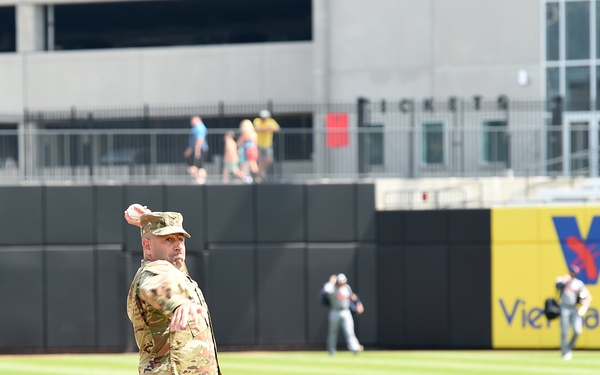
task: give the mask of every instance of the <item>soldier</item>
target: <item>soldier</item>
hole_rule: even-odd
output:
[[[202,292],[195,281],[189,276],[185,264],[185,238],[191,236],[182,228],[183,216],[176,212],[152,212],[145,207],[137,204],[131,206],[125,213],[125,218],[128,223],[141,228],[143,260],[131,284],[127,304],[128,315],[133,325],[136,342],[140,350],[139,374],[167,375],[178,374],[199,374],[206,375],[221,374],[218,362],[216,345],[209,311]]]

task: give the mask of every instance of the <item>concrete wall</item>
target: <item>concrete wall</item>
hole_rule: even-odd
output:
[[[269,99],[288,101],[303,101],[310,97],[312,90],[311,72],[304,67],[310,65],[311,55],[310,43],[284,43],[276,44],[177,48],[125,49],[120,50],[39,52],[15,55],[11,54],[0,54],[0,84],[0,96],[10,98],[6,101],[0,101],[0,111],[18,111],[21,107],[36,108],[68,108],[72,106],[88,107],[154,105],[206,103],[216,103],[221,100],[265,102]]]
[[[470,97],[477,94],[492,99],[503,93],[512,98],[535,99],[541,97],[543,86],[541,63],[542,39],[540,21],[542,17],[541,2],[533,0],[509,0],[495,3],[471,0],[375,0],[368,2],[357,0],[313,0],[313,42],[85,51],[32,52],[39,44],[38,12],[32,9],[34,2],[2,1],[2,5],[18,4],[18,38],[23,52],[0,54],[0,111],[21,111],[23,107],[33,108],[152,105],[226,101],[353,101],[360,96],[376,98]],[[518,86],[517,81],[518,70],[527,70],[530,79],[528,85]]]
[[[441,98],[452,96],[469,97],[475,95],[496,96],[502,93],[514,98],[538,98],[542,87],[540,56],[542,38],[540,25],[541,13],[540,2],[512,0],[499,3],[470,0],[376,0],[368,2],[357,0],[329,1],[329,10],[324,4],[320,7],[330,14],[330,72],[331,92],[333,100],[351,100],[359,96],[382,98],[414,97],[419,98],[431,96]],[[526,69],[531,77],[530,85],[522,87],[516,83],[519,69]]]

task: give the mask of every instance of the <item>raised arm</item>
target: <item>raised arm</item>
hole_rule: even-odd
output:
[[[141,223],[140,222],[140,216],[143,214],[153,212],[145,206],[135,203],[129,206],[127,210],[124,211],[124,217],[127,222],[132,225],[139,227]]]

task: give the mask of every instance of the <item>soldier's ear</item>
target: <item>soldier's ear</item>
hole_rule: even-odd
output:
[[[144,258],[151,259],[152,256],[151,243],[150,239],[146,238],[142,238],[142,245],[144,256]]]

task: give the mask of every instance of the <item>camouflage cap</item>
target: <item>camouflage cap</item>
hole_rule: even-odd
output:
[[[178,233],[184,234],[188,238],[192,237],[182,228],[183,216],[177,212],[152,212],[140,215],[140,220],[141,236],[149,232],[155,235],[161,236]]]

